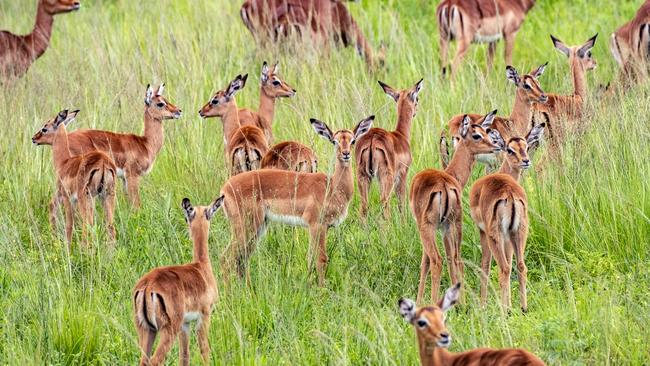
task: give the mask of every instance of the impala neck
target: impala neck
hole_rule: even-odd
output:
[[[155,155],[157,155],[161,149],[164,142],[164,130],[162,122],[162,119],[153,117],[149,110],[149,107],[145,107],[144,118],[144,136],[146,140],[147,145],[150,151]]]
[[[27,35],[25,39],[29,50],[33,59],[40,57],[45,52],[49,45],[53,26],[53,15],[52,15],[46,11],[44,2],[40,1],[38,7],[35,26],[31,34]]]
[[[511,176],[515,181],[519,182],[521,176],[522,170],[520,167],[513,167],[507,159],[505,159],[501,167],[497,173],[504,174]]]
[[[61,171],[65,162],[72,157],[69,147],[68,137],[65,125],[62,123],[57,129],[52,145],[53,153],[53,159],[55,167],[57,171]]]
[[[414,105],[407,100],[409,98],[408,96],[404,98],[400,98],[398,105],[398,120],[396,128],[396,131],[406,136],[408,142],[410,140],[410,136],[411,128],[413,117],[413,111]]]
[[[437,346],[434,341],[429,341],[422,339],[418,339],[419,352],[420,356],[421,366],[437,366],[448,365],[453,357],[451,353],[445,349]]]
[[[350,201],[354,192],[354,184],[351,166],[351,162],[344,163],[337,158],[333,175],[331,176],[328,195],[342,195],[343,200],[346,202]]]
[[[240,127],[239,111],[235,101],[233,99],[228,106],[227,110],[221,117],[223,125],[224,139],[227,144],[232,136]]]
[[[475,156],[469,151],[464,142],[461,142],[461,144],[457,149],[453,156],[453,157],[445,171],[447,173],[456,179],[462,188],[466,185],[472,170],[473,166],[475,162]]]
[[[515,129],[515,136],[524,134],[526,129],[531,121],[532,115],[532,110],[531,105],[528,101],[527,97],[524,91],[523,91],[518,88],[516,92],[516,95],[512,111],[509,119],[513,122]]]
[[[193,249],[193,262],[198,263],[206,264],[210,264],[210,260],[208,246],[209,226],[207,223],[196,228],[192,228],[191,232],[191,236],[194,244]]]
[[[258,110],[259,115],[271,126],[274,118],[275,102],[275,98],[271,97],[272,96],[267,95],[263,87],[260,87],[260,102]]]
[[[587,91],[586,90],[586,77],[584,68],[577,57],[573,55],[571,65],[573,79],[574,95],[580,96],[584,100],[586,96]]]

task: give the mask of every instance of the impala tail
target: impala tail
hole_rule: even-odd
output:
[[[504,233],[507,233],[519,230],[525,211],[525,203],[520,199],[513,196],[511,192],[495,202],[493,214],[495,219],[494,222],[499,225],[499,230]]]
[[[147,288],[139,289],[135,294],[134,299],[136,318],[140,325],[156,332],[159,328],[157,312],[157,307],[162,311],[166,310],[165,304],[161,296]]]

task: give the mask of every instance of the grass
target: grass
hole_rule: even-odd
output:
[[[376,113],[376,126],[392,128],[396,120],[395,104],[377,87],[377,78],[400,89],[426,79],[412,133],[414,163],[409,174],[440,165],[436,142],[445,121],[459,112],[510,112],[515,88],[505,80],[501,43],[494,72],[485,74],[485,46],[472,48],[454,86],[440,78],[434,5],[427,1],[367,1],[348,5],[373,43],[388,42],[388,69],[371,75],[351,48],[323,56],[307,48],[277,50],[256,48],[238,17],[238,1],[85,1],[79,13],[56,16],[51,48],[14,87],[0,89],[3,122],[0,136],[0,364],[134,365],[139,355],[131,315],[131,287],[140,276],[155,266],[188,262],[191,258],[191,245],[179,206],[183,196],[203,204],[216,197],[226,177],[220,121],[201,121],[195,111],[238,73],[250,73],[249,85],[237,97],[240,106],[258,106],[257,76],[263,60],[280,61],[283,77],[299,91],[296,97],[279,103],[274,124],[276,140],[299,139],[316,149],[324,172],[332,168],[332,148],[312,132],[307,120],[315,116],[336,128],[351,127],[361,118]],[[649,363],[650,284],[650,210],[649,87],[640,86],[607,99],[590,98],[584,134],[571,134],[560,162],[548,165],[542,174],[528,173],[523,182],[530,200],[531,234],[528,241],[529,313],[503,316],[497,305],[496,276],[492,276],[490,304],[486,310],[478,307],[478,233],[467,213],[464,227],[463,258],[466,263],[467,303],[449,314],[448,323],[454,340],[450,350],[459,351],[481,346],[528,348],[552,365],[640,365]],[[356,194],[347,221],[329,235],[330,262],[327,288],[317,288],[306,272],[307,235],[304,229],[273,226],[250,262],[250,284],[238,280],[227,289],[221,284],[221,297],[214,311],[210,335],[213,364],[352,364],[401,365],[418,363],[413,329],[398,316],[395,303],[400,296],[416,296],[421,248],[412,216],[382,221],[375,184],[368,228],[359,222]],[[75,248],[68,254],[61,230],[53,235],[47,220],[47,204],[54,187],[50,148],[31,146],[30,138],[43,122],[64,107],[83,110],[73,127],[141,132],[144,87],[166,81],[168,98],[186,112],[181,120],[166,123],[166,140],[152,173],[142,181],[143,209],[132,211],[121,193],[115,218],[119,239],[114,249],[105,245],[101,225],[91,254]],[[634,14],[638,1],[579,0],[573,1],[545,0],[533,9],[519,34],[514,54],[515,66],[522,72],[549,60],[550,64],[541,80],[544,90],[571,93],[568,62],[551,47],[549,32],[570,44],[581,43],[600,32],[594,54],[600,66],[588,76],[590,91],[612,79],[616,69],[607,47],[607,36]],[[0,2],[0,27],[24,34],[33,26],[36,1]],[[212,223],[210,249],[214,264],[230,239],[229,227],[221,213]],[[192,339],[192,364],[200,362],[196,342]],[[168,357],[168,365],[177,363],[176,346]],[[470,183],[484,172],[477,167]],[[514,284],[513,303],[519,300]],[[445,273],[442,286],[450,285]]]

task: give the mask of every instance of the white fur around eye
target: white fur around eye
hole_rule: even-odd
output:
[[[416,321],[417,326],[420,328],[424,328],[429,325],[429,324],[428,320],[422,317]]]

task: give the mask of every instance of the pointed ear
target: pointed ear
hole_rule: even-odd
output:
[[[244,88],[247,78],[248,74],[243,75],[245,76],[238,75],[229,85],[227,90],[226,91],[226,97],[230,98],[234,96],[238,91]]]
[[[420,79],[420,81],[418,81],[414,87],[414,89],[410,94],[411,99],[414,103],[417,100],[419,92],[421,91],[423,84],[423,79]]]
[[[181,205],[187,222],[191,222],[195,217],[195,211],[189,199],[187,198],[183,198],[182,203]]]
[[[457,282],[457,284],[450,288],[446,290],[444,297],[440,300],[438,305],[443,312],[445,312],[454,305],[456,304],[460,296],[460,290],[461,284]]]
[[[497,110],[496,109],[491,112],[487,114],[484,118],[482,124],[481,122],[481,127],[485,129],[489,128],[492,124],[497,114]]]
[[[379,84],[382,88],[385,93],[391,97],[396,101],[398,101],[400,96],[399,92],[394,89],[381,81],[378,81]]]
[[[152,89],[150,84],[148,84],[147,87],[144,100],[146,105],[149,106],[151,103],[153,96],[153,89]]]
[[[268,80],[269,73],[269,69],[268,65],[266,61],[265,60],[262,67],[261,76],[261,80],[262,84],[266,83]]]
[[[224,200],[225,195],[223,195],[218,198],[209,206],[205,212],[205,213],[206,218],[209,222],[211,219],[218,210],[222,205]]]
[[[279,72],[279,62],[274,63],[273,74],[278,74]]]
[[[75,110],[71,112],[68,112],[68,114],[65,120],[63,121],[66,126],[70,123],[75,120],[77,115],[80,111],[81,110]]]
[[[544,63],[546,64],[541,65],[537,68],[532,71],[531,71],[530,75],[534,77],[535,79],[539,79],[543,74],[547,65],[548,65],[548,62]]]
[[[328,140],[333,144],[335,143],[332,132],[325,122],[323,122],[313,118],[312,119],[311,117],[310,122],[316,133]]]
[[[489,138],[491,139],[493,143],[500,147],[502,151],[506,149],[506,144],[502,136],[497,129],[491,129],[488,133]]]
[[[410,299],[405,298],[401,298],[398,302],[398,306],[400,314],[407,322],[411,323],[416,315],[416,305],[414,301]]]
[[[441,161],[443,169],[446,169],[449,163],[450,159],[448,146],[446,134],[446,131],[443,129],[441,133],[441,136],[439,141],[439,145],[441,157]]]
[[[517,71],[514,67],[508,65],[506,68],[506,75],[507,79],[516,85],[519,85],[521,80],[519,75]]]
[[[577,53],[579,57],[584,57],[595,45],[595,44],[598,34],[596,34],[591,38],[582,46],[578,49]]]
[[[567,57],[571,56],[570,55],[570,49],[558,39],[556,38],[552,35],[550,35],[552,41],[555,48],[562,53]]]
[[[460,129],[459,131],[462,138],[464,138],[466,137],[469,130],[469,128],[472,122],[471,118],[467,115],[464,115],[463,119],[461,123]]]
[[[161,83],[157,91],[156,92],[156,96],[162,96],[164,92],[165,83]]]
[[[371,129],[375,117],[376,116],[372,115],[360,121],[354,129],[353,132],[354,132],[354,136],[352,141],[353,145],[357,140]]]
[[[543,137],[544,132],[546,125],[545,123],[541,123],[541,124],[534,126],[528,133],[526,137],[526,141],[530,150],[531,146],[538,145],[541,140]]]
[[[68,110],[66,109],[64,110],[63,110],[58,113],[56,118],[54,122],[54,127],[57,128],[63,123],[65,122],[68,116]]]

